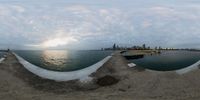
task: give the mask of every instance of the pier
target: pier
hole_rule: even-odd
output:
[[[146,55],[151,55],[158,54],[161,52],[157,50],[127,50],[125,51],[120,51],[120,52],[125,58],[129,60],[132,59],[137,59],[142,58]]]

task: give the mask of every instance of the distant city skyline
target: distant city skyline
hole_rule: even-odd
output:
[[[152,47],[158,46],[174,48],[200,48],[200,23],[199,25],[200,17],[200,1],[194,0],[148,0],[76,0],[0,0],[0,49],[8,48],[13,49],[75,49],[79,50],[107,48],[112,46],[115,43],[121,46],[129,46],[146,44]]]

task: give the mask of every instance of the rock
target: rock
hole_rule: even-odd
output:
[[[119,82],[119,80],[111,76],[107,75],[98,79],[97,80],[97,84],[101,86],[108,86],[113,85]]]

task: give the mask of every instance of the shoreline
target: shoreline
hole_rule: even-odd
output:
[[[159,71],[150,69],[146,69],[147,71],[154,72],[171,72],[175,71],[176,73],[180,75],[185,74],[194,70],[200,69],[199,68],[200,64],[200,60],[198,60],[198,61],[186,67],[179,69],[167,71]],[[153,55],[154,52],[154,55],[158,53],[154,50],[128,50],[125,52],[129,52],[128,53],[129,56],[133,56],[133,59],[135,55],[136,56],[136,60],[137,58],[138,60],[137,55]],[[194,51],[182,50],[183,51],[193,52],[197,52],[198,51]],[[132,62],[129,63],[133,63],[132,64],[137,66],[138,65]],[[167,50],[170,51],[175,51],[173,50]],[[128,61],[129,59],[125,57]],[[136,54],[134,54],[135,51]],[[123,53],[122,54],[124,57]],[[124,54],[126,55],[128,54]]]
[[[194,70],[200,69],[199,68],[200,64],[200,60],[195,63],[187,67],[177,70],[176,69],[176,73],[181,75],[184,74],[185,74]]]
[[[95,72],[98,71],[96,70],[103,66],[103,64],[107,62],[112,56],[108,56],[104,58],[96,63],[90,66],[80,70],[67,72],[61,72],[49,70],[42,68],[32,64],[25,60],[21,57],[14,53],[13,53],[21,64],[29,71],[36,75],[40,76],[42,78],[49,79],[57,81],[63,81],[78,80],[76,79],[83,81],[88,81],[86,80],[90,81],[91,80],[89,76],[90,75]]]
[[[131,100],[175,100],[179,99],[184,100],[196,100],[196,98],[200,98],[200,81],[198,77],[200,74],[200,70],[195,70],[182,75],[179,75],[174,72],[162,72],[160,73],[150,72],[146,70],[141,70],[137,67],[129,68],[127,65],[128,61],[118,53],[115,53],[112,58],[101,67],[97,71],[97,72],[92,74],[91,77],[95,77],[97,79],[102,77],[106,75],[109,75],[118,79],[119,79],[119,83],[109,86],[98,86],[95,82],[84,84],[80,84],[77,80],[66,82],[58,82],[41,78],[33,74],[24,68],[17,60],[13,55],[9,54],[5,60],[0,64],[0,75],[5,77],[0,77],[0,88],[1,86],[0,95],[0,99],[3,100],[17,100],[15,99],[24,100],[64,100],[62,99],[73,100],[81,99],[84,100],[100,100],[104,99],[109,100],[120,100],[124,99]]]
[[[2,63],[5,59],[7,54],[5,54],[1,57],[0,58],[0,63]]]
[[[6,58],[3,57],[1,58],[0,59],[0,63]]]

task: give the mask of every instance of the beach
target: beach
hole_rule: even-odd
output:
[[[175,71],[169,71],[165,72],[157,71],[151,71],[143,69],[138,67],[130,68],[126,65],[129,63],[119,52],[116,52],[108,62],[107,62],[94,73],[90,76],[96,80],[107,75],[112,77],[118,80],[115,84],[106,86],[100,86],[94,81],[87,83],[82,83],[77,80],[70,81],[66,82],[58,82],[46,79],[43,79],[33,74],[27,70],[23,67],[12,53],[9,53],[5,59],[0,65],[0,100],[62,100],[115,100],[189,100],[198,100],[200,97],[200,82],[199,78],[200,74],[200,70],[198,69],[187,73],[182,75],[177,74]]]

